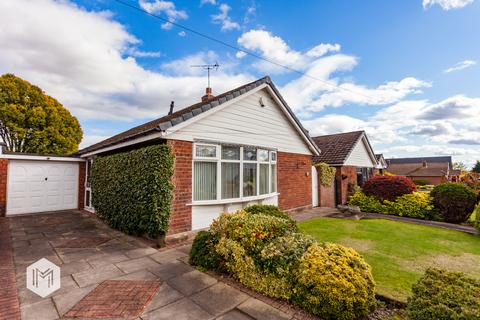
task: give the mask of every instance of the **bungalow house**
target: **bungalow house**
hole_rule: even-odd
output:
[[[424,181],[428,184],[435,185],[454,180],[459,177],[455,177],[456,171],[452,170],[452,156],[441,156],[439,157],[427,157],[405,158],[396,158],[386,159],[388,166],[387,171],[396,175],[400,175],[405,176],[414,181]]]
[[[207,92],[200,102],[169,114],[116,135],[79,151],[80,157],[86,160],[85,208],[94,211],[90,201],[95,195],[88,182],[89,168],[96,157],[153,144],[167,144],[171,146],[175,159],[173,182],[175,186],[169,230],[170,234],[203,228],[207,227],[221,212],[232,212],[252,204],[270,204],[277,205],[284,210],[298,210],[312,207],[312,156],[318,156],[320,151],[280,94],[268,76],[261,79],[216,96],[211,95],[211,89],[207,87]]]
[[[336,168],[336,174],[333,187],[335,205],[344,204],[347,202],[350,189],[355,185],[361,185],[370,178],[374,174],[374,170],[377,166],[377,162],[376,157],[366,134],[364,131],[351,132],[319,136],[312,138],[320,150],[322,151],[320,155],[314,156],[313,160],[315,163],[324,162]],[[320,195],[320,202],[324,196]]]
[[[375,174],[382,175],[384,175],[385,171],[385,170],[388,166],[388,165],[383,155],[384,154],[375,154],[376,159],[377,161],[377,165],[374,170]]]

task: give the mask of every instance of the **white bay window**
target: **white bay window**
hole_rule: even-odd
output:
[[[207,144],[197,143],[194,148],[193,173],[193,198],[194,202],[212,202],[226,200],[237,200],[239,201],[276,194],[277,189],[276,156],[276,151],[247,146],[223,145]]]

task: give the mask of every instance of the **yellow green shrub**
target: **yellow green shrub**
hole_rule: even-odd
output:
[[[246,286],[266,295],[277,298],[290,299],[292,291],[292,284],[284,277],[279,277],[266,271],[261,270],[255,263],[253,258],[249,256],[239,242],[226,238],[222,238],[216,247],[217,253],[221,255],[225,261],[225,265],[228,271],[240,282]]]
[[[292,298],[293,302],[301,306],[305,309],[325,319],[354,319],[366,317],[375,309],[375,286],[370,267],[360,255],[353,249],[330,243],[321,245],[317,244],[311,245],[301,259],[296,274],[296,284]]]
[[[386,207],[379,200],[372,196],[368,196],[361,191],[356,191],[350,198],[348,204],[354,206],[358,206],[363,212],[374,213],[382,213],[386,214],[387,212]]]
[[[248,254],[255,254],[259,253],[265,244],[274,239],[284,235],[288,232],[295,231],[297,227],[291,225],[290,221],[285,219],[273,216],[260,214],[253,214],[243,211],[239,211],[234,214],[224,213],[211,224],[210,229],[219,238],[224,237],[239,242]]]
[[[433,213],[434,207],[432,201],[432,199],[428,193],[418,192],[413,192],[415,193],[408,194],[398,197],[395,201],[391,201],[385,200],[384,204],[387,208],[388,213],[400,216],[404,216],[408,217],[424,219],[431,219]]]

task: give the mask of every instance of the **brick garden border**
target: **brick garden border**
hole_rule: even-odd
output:
[[[0,265],[0,319],[19,320],[21,319],[19,300],[17,292],[15,270],[13,255],[13,249],[8,218],[0,217],[0,257],[2,257],[2,262]]]

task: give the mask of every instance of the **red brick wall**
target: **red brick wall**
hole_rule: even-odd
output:
[[[305,155],[290,153],[278,152],[277,169],[278,175],[278,179],[279,207],[284,210],[299,209],[312,206],[312,182],[311,174],[312,160],[310,155]]]
[[[78,184],[79,182],[78,193],[78,209],[82,210],[83,208],[84,210],[85,202],[85,188],[86,168],[86,162],[83,162],[79,163],[79,179]]]
[[[357,178],[356,167],[352,166],[343,166],[341,167],[337,167],[336,176],[337,189],[339,204],[346,204],[348,200],[348,187],[349,183],[357,184]]]
[[[192,222],[192,208],[186,204],[192,203],[192,166],[193,144],[192,142],[173,140],[168,140],[167,144],[171,146],[175,159],[173,182],[175,186],[173,193],[172,210],[168,234],[173,234],[191,230]]]
[[[7,195],[7,182],[8,164],[8,160],[6,159],[0,159],[0,216],[4,216],[6,215]]]

